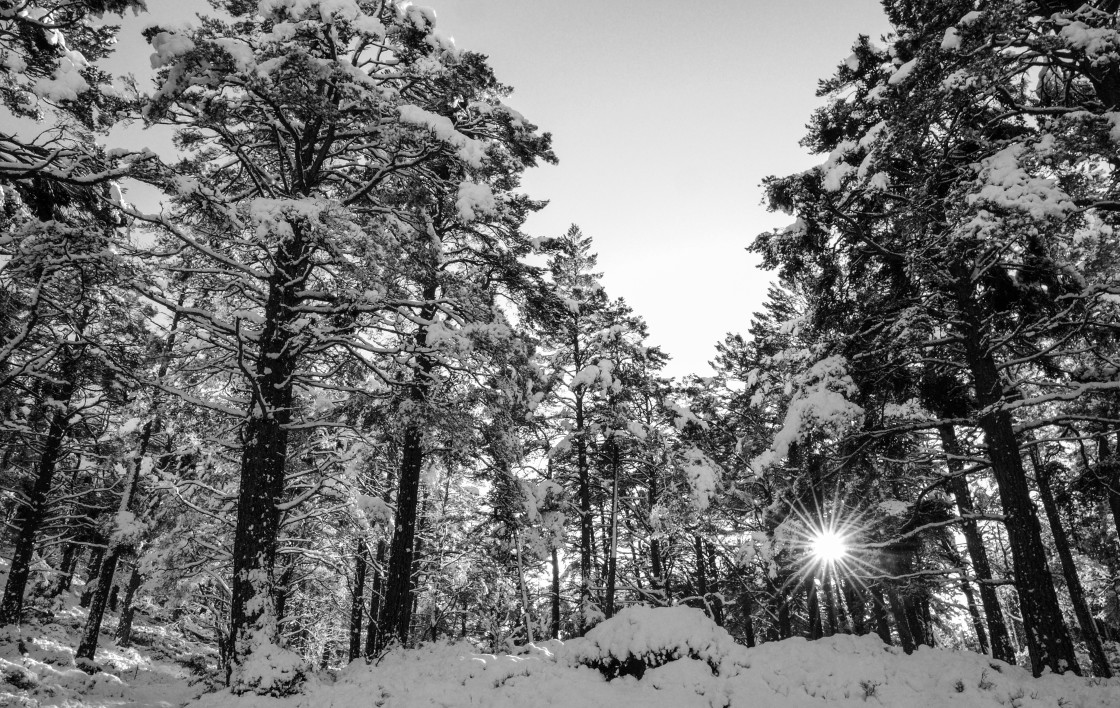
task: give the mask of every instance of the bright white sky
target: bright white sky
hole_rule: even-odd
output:
[[[624,297],[650,325],[651,341],[674,356],[667,373],[708,375],[715,344],[729,331],[744,332],[763,300],[770,277],[744,249],[759,232],[789,224],[789,216],[765,212],[759,185],[764,176],[803,170],[818,162],[797,145],[815,105],[815,85],[850,54],[850,47],[860,32],[876,38],[889,29],[877,0],[613,0],[425,0],[438,11],[438,27],[461,47],[489,55],[498,78],[516,90],[508,103],[553,136],[560,164],[531,171],[524,179],[524,191],[551,204],[530,220],[526,229],[534,236],[560,235],[574,222],[595,242],[608,293]],[[152,13],[125,22],[119,59],[106,68],[146,75],[149,50],[136,40],[139,28],[156,21],[174,23],[190,19],[194,11],[208,9],[202,0],[147,0]]]

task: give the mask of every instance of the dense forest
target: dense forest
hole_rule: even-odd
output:
[[[395,646],[464,638],[494,653],[543,639],[577,637],[631,605],[698,607],[745,646],[789,638],[871,633],[909,654],[922,645],[974,650],[1033,671],[1110,677],[1120,666],[1120,6],[1116,0],[883,0],[894,34],[856,40],[851,56],[824,80],[802,145],[819,157],[817,168],[765,181],[764,200],[793,223],[745,242],[775,278],[763,310],[750,316],[738,302],[703,302],[726,311],[730,334],[714,348],[711,374],[672,380],[640,314],[602,284],[591,233],[528,234],[523,223],[548,197],[519,191],[524,171],[555,160],[550,136],[504,102],[509,93],[482,55],[457,48],[425,8],[391,0],[222,0],[191,28],[161,28],[156,3],[148,3],[154,84],[111,76],[98,64],[112,52],[121,14],[145,9],[141,0],[0,0],[0,315],[0,554],[7,565],[0,614],[0,642],[19,642],[79,588],[85,623],[75,655],[91,671],[99,645],[129,646],[137,613],[215,649],[215,671],[236,693],[289,694],[316,670],[383,656]],[[175,133],[169,153],[103,147],[106,131],[125,120]],[[129,189],[143,183],[165,195],[161,208],[129,203]]]

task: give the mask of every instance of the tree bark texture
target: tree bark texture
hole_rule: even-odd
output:
[[[35,481],[28,494],[26,503],[20,507],[15,524],[18,529],[7,581],[3,597],[0,601],[0,627],[21,623],[24,596],[30,573],[36,538],[46,514],[48,498],[68,427],[70,414],[69,403],[75,390],[76,360],[70,357],[63,365],[59,381],[47,385],[45,399],[51,402],[53,410],[37,464]]]
[[[979,334],[982,330],[971,292],[972,284],[966,274],[959,274],[957,280],[961,289],[958,299],[961,305],[961,332],[977,400],[982,412],[978,424],[984,434],[988,456],[1001,500],[1013,563],[1015,586],[1018,591],[1033,674],[1038,677],[1046,667],[1055,673],[1080,672],[1062,615],[1046,558],[1039,520],[1031,497],[1010,413],[1002,408],[1004,390],[995,361],[986,343]]]
[[[143,577],[138,568],[133,568],[126,589],[122,604],[121,613],[115,635],[115,639],[119,647],[127,647],[131,645],[132,633],[132,627],[136,608],[134,604],[135,594],[143,582]]]
[[[364,594],[366,570],[367,569],[365,545],[359,538],[355,554],[355,579],[352,594],[349,634],[349,661],[353,661],[361,655],[361,647],[364,612]]]
[[[1060,561],[1070,597],[1082,634],[1082,638],[1089,653],[1093,675],[1105,678],[1111,678],[1111,670],[1092,615],[1088,606],[1069,544],[1052,491],[1050,471],[1042,462],[1036,446],[1031,445],[1030,454],[1035,473],[1041,500],[1051,528],[1051,532]]]
[[[298,296],[309,272],[303,226],[290,222],[291,234],[282,240],[273,254],[274,269],[270,276],[262,330],[258,339],[258,353],[249,383],[253,397],[242,433],[241,475],[234,540],[230,629],[231,689],[238,694],[247,692],[286,693],[303,677],[298,671],[260,675],[244,671],[257,651],[279,653],[278,625],[274,605],[274,568],[277,552],[288,448],[288,427],[291,422],[294,378],[298,362],[290,322],[294,320]]]
[[[420,480],[424,462],[423,423],[415,418],[407,424],[403,438],[400,471],[398,478],[394,533],[389,551],[389,566],[385,583],[384,598],[375,651],[379,650],[393,640],[407,645],[409,637],[412,609],[414,555],[417,528]],[[425,354],[427,328],[422,326],[417,329],[415,340],[418,351],[412,383],[409,388],[409,398],[414,416],[419,415],[427,402],[435,363],[431,357]],[[434,306],[425,306],[421,313],[421,321],[431,321],[435,314]],[[433,285],[425,288],[424,299],[429,302],[435,299],[436,291]]]
[[[949,490],[953,495],[960,515],[965,518],[961,526],[974,574],[978,581],[982,605],[987,622],[992,657],[1011,664],[1015,664],[1015,657],[996,590],[992,584],[984,582],[992,579],[990,564],[979,527],[975,520],[967,518],[976,514],[968,483],[962,473],[961,449],[952,425],[941,425],[938,429],[952,479],[949,484]]]

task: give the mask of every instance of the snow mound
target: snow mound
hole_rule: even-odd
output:
[[[909,657],[898,647],[884,645],[876,636],[837,635],[812,642],[799,638],[763,644],[749,651],[751,669],[735,680],[732,705],[773,706],[855,706],[867,704],[905,708],[994,708],[998,707],[1037,708],[1048,706],[1070,708],[1102,708],[1120,705],[1120,681],[1083,678],[1071,674],[1046,675],[1035,680],[1028,670],[970,652],[921,646]],[[758,697],[750,703],[745,698],[752,695]]]
[[[686,658],[702,662],[716,675],[728,675],[747,665],[744,648],[738,645],[730,635],[700,610],[683,606],[664,608],[634,606],[622,610],[619,614],[595,627],[583,638],[569,641],[564,655],[571,663],[597,669],[608,678],[631,675],[641,678],[646,669],[658,667],[679,659]]]
[[[768,643],[752,649],[726,645],[726,636],[698,611],[681,608],[634,608],[607,621],[583,639],[521,648],[518,655],[482,654],[465,642],[393,651],[372,666],[359,661],[344,669],[333,684],[328,676],[310,678],[300,694],[279,699],[248,695],[236,697],[225,691],[206,696],[191,708],[400,708],[480,706],[498,708],[812,708],[1113,708],[1120,705],[1120,679],[1100,680],[1067,675],[1032,678],[1028,671],[974,653],[924,647],[909,657],[898,648],[884,645],[876,636],[839,635],[812,642],[800,638]],[[612,679],[586,664],[573,662],[574,657],[650,656],[671,646],[681,657],[645,670],[642,677],[623,675]],[[715,676],[710,658],[721,670]]]

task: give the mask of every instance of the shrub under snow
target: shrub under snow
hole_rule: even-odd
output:
[[[642,677],[646,669],[658,667],[678,659],[687,658],[704,662],[715,675],[726,675],[745,662],[744,651],[725,630],[717,625],[701,610],[683,606],[660,608],[633,606],[623,610],[611,619],[598,625],[583,638],[568,642],[565,656],[571,663],[596,668],[608,678],[625,675]]]

